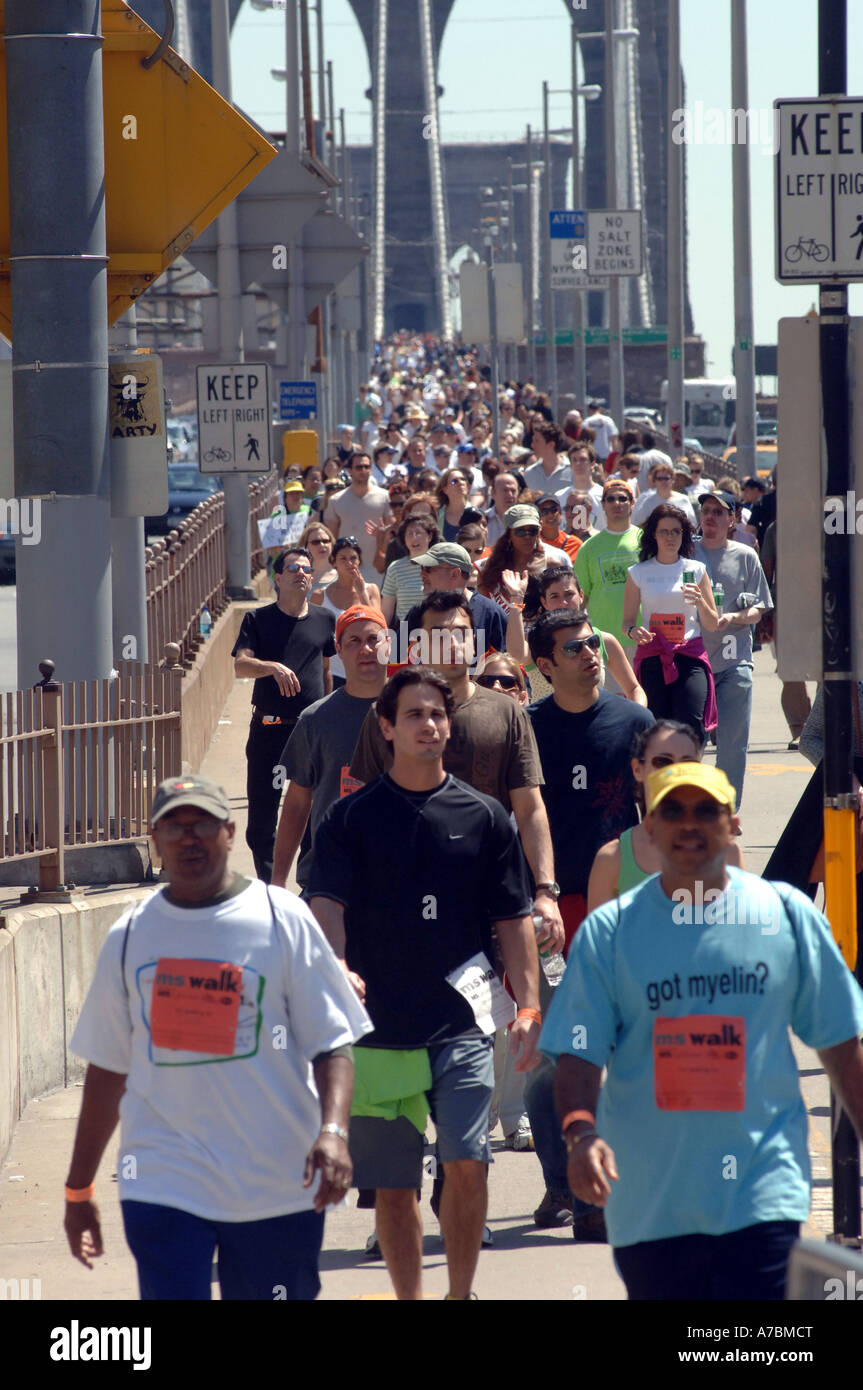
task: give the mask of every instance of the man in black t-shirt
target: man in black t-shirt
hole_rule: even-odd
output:
[[[585,611],[557,610],[542,615],[529,634],[530,653],[542,675],[552,684],[553,694],[529,708],[545,779],[542,791],[549,819],[567,949],[587,910],[586,895],[591,866],[598,848],[638,822],[630,755],[636,733],[655,722],[651,712],[625,698],[599,689],[599,640]],[[552,1097],[553,1068],[545,1061],[525,1086],[525,1101],[547,1191],[533,1218],[539,1227],[558,1225],[568,1220],[570,1201],[566,1177],[566,1152],[559,1130]],[[576,1200],[573,1206],[573,1236],[587,1242],[605,1240],[602,1212]]]
[[[281,752],[302,710],[332,692],[328,658],[335,654],[334,634],[335,616],[325,608],[307,603],[312,581],[312,561],[307,549],[286,549],[276,559],[273,569],[278,601],[246,613],[233,651],[235,676],[255,679],[252,696],[253,714],[246,748],[248,813],[246,839],[254,858],[256,873],[265,882],[270,882],[277,819],[283,779],[278,771]]]
[[[489,959],[493,923],[519,1009],[511,1034],[517,1070],[526,1071],[536,1064],[535,1048],[539,1022],[537,954],[530,916],[531,888],[519,842],[500,803],[444,772],[442,760],[453,710],[453,695],[441,675],[412,667],[393,675],[376,702],[381,731],[394,750],[391,771],[331,806],[318,827],[307,889],[312,910],[366,1005],[375,1027],[357,1063],[359,1080],[350,1136],[357,1187],[376,1189],[376,1230],[398,1299],[421,1299],[422,1230],[416,1193],[422,1179],[424,1092],[428,1096],[445,1177],[439,1217],[447,1252],[451,1299],[468,1300],[479,1254],[487,1203],[488,1122],[493,1083],[492,1036],[496,1025],[478,988],[461,990],[451,980],[476,958],[483,980],[500,989]]]

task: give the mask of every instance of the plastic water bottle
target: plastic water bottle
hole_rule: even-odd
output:
[[[206,603],[202,609],[200,617],[199,628],[200,633],[205,639],[209,637],[212,627],[212,620],[210,612]]]
[[[724,586],[720,583],[716,583],[713,588],[713,595],[716,608],[719,614],[722,614],[725,596],[724,591]]]
[[[552,956],[548,951],[539,950],[539,955],[543,971],[549,984],[553,989],[560,982],[565,970],[565,964],[562,954],[558,953]],[[531,917],[537,939],[544,934],[544,922],[541,914],[534,912]]]

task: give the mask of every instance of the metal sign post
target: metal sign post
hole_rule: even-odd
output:
[[[776,160],[776,276],[781,282],[814,281],[819,283],[821,408],[827,462],[823,520],[845,504],[852,487],[850,437],[848,280],[863,279],[863,217],[863,145],[860,138],[860,103],[843,96],[847,83],[847,17],[845,0],[819,0],[819,99],[777,102],[779,138]],[[849,966],[859,975],[855,857],[857,799],[853,789],[854,722],[852,701],[855,697],[851,602],[852,586],[851,538],[854,534],[854,517],[843,528],[824,525],[822,599],[824,735],[824,827],[826,911]],[[860,1244],[860,1166],[858,1138],[836,1095],[832,1095],[834,1227],[838,1241]]]

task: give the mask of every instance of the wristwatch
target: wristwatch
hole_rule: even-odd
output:
[[[560,887],[556,881],[547,881],[534,884],[537,892],[541,890],[547,891],[555,900],[559,899],[561,892]]]
[[[347,1130],[335,1123],[329,1122],[321,1126],[320,1133],[334,1134],[342,1139],[346,1144],[349,1139],[349,1135]]]

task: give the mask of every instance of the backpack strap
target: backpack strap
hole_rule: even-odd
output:
[[[121,959],[120,964],[122,985],[128,1002],[129,999],[129,990],[126,975],[126,959],[130,932],[134,921],[140,914],[150,900],[151,894],[131,911],[124,933],[121,951]]]

